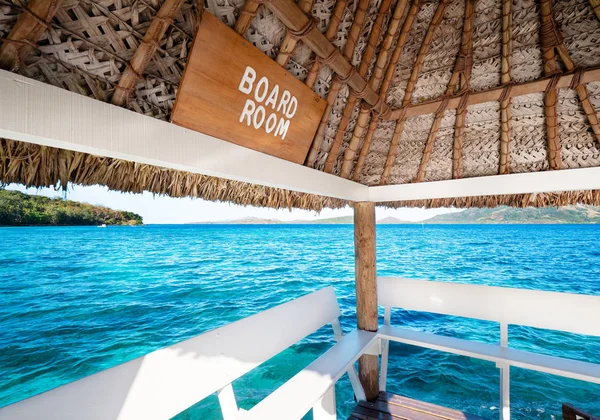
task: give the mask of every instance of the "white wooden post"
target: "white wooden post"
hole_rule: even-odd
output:
[[[501,412],[501,420],[510,420],[510,366],[507,364],[500,364],[496,365],[500,368],[500,384]],[[508,323],[500,323],[500,343],[501,347],[508,347]]]
[[[347,371],[355,397],[359,401],[366,401],[365,392],[360,381],[354,365],[351,365]],[[336,342],[340,340],[343,335],[343,331],[338,317],[331,322]]]
[[[333,420],[337,419],[336,412],[335,385],[334,385],[324,394],[313,408],[313,420]]]
[[[388,366],[389,350],[389,340],[384,339],[380,339],[381,343],[382,351],[381,363],[379,383],[379,387],[381,391],[386,391],[387,377]],[[391,319],[391,306],[385,306],[384,313],[384,325],[390,325]]]
[[[223,417],[224,420],[232,420],[238,417],[239,411],[235,397],[232,385],[230,384],[219,390],[217,394]]]

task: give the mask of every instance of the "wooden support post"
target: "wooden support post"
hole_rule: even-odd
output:
[[[375,332],[378,328],[377,284],[376,275],[376,233],[375,202],[356,202],[354,206],[355,258],[356,284],[356,301],[357,325],[359,329]],[[375,401],[379,393],[378,374],[378,367],[379,357],[375,355],[363,355],[359,360],[359,376],[368,401]]]

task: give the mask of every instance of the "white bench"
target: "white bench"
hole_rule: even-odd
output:
[[[32,419],[67,420],[96,419],[100,420],[119,419],[169,419],[217,391],[225,420],[241,417],[268,419],[299,419],[315,405],[314,419],[335,419],[335,398],[332,390],[337,380],[347,371],[358,399],[364,398],[353,364],[362,352],[376,340],[376,334],[356,331],[343,337],[339,321],[340,312],[333,288],[329,287],[166,348],[158,350],[131,361],[0,409],[0,419]],[[243,413],[238,409],[231,383],[264,362],[330,322],[339,341],[319,358],[249,412]]]
[[[379,277],[378,282],[378,304],[384,307],[384,326],[379,329],[378,336],[382,341],[382,356],[380,380],[380,390],[386,390],[389,349],[389,340],[495,362],[500,369],[502,410],[502,420],[508,420],[510,416],[509,381],[509,367],[514,366],[600,384],[600,365],[581,361],[545,355],[508,348],[508,325],[512,324],[596,336],[600,336],[600,296],[594,296],[521,289],[384,277]],[[500,326],[500,344],[495,345],[444,336],[391,326],[391,308],[398,308],[498,322]]]

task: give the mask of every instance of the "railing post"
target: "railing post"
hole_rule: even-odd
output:
[[[337,417],[336,412],[335,384],[325,393],[313,408],[313,420],[336,420]]]
[[[501,415],[501,420],[510,420],[510,365],[506,364],[501,364],[497,366],[500,368],[500,384],[501,390],[500,389],[501,408],[502,406]],[[508,347],[508,325],[505,323],[500,323],[500,343],[501,347]]]
[[[356,308],[358,329],[374,332],[378,330],[377,284],[376,277],[376,231],[375,204],[371,202],[356,202],[354,206],[355,267],[356,277]],[[368,401],[375,401],[379,393],[378,372],[379,356],[366,354],[359,358],[359,376]]]
[[[382,391],[386,391],[387,381],[388,362],[389,356],[389,340],[380,339],[381,341],[382,354],[381,359],[381,365],[379,383],[379,389]],[[384,319],[384,325],[390,325],[391,321],[391,306],[385,306]]]

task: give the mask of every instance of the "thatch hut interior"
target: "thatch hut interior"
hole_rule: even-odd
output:
[[[302,162],[306,167],[372,187],[595,167],[600,166],[600,131],[597,114],[600,107],[600,53],[600,9],[594,0],[524,2],[498,1],[426,1],[310,0],[298,2],[176,1],[145,0],[135,1],[1,1],[0,6],[0,66],[8,71],[153,118],[170,121],[195,34],[206,12],[219,19],[316,93],[327,104]],[[19,182],[32,186],[100,183],[120,191],[147,191],[174,196],[191,196],[253,205],[315,209],[343,206],[348,200],[215,178],[198,173],[123,161],[107,154],[100,156],[75,150],[42,147],[4,134],[1,151],[0,179],[5,183]],[[414,200],[390,197],[387,206],[539,206],[575,203],[599,204],[599,193],[574,186],[575,192],[551,191],[523,191],[518,194],[488,194]]]
[[[276,208],[324,209],[354,205],[358,332],[340,355],[348,358],[335,375],[313,387],[305,376],[300,382],[329,408],[314,418],[332,419],[328,390],[345,371],[360,379],[357,394],[373,402],[378,398],[379,354],[370,347],[376,341],[402,340],[497,362],[506,379],[510,364],[600,383],[599,366],[577,362],[568,366],[546,356],[529,359],[512,349],[488,350],[426,337],[401,337],[393,330],[378,331],[375,255],[375,206],[404,207],[440,207],[551,206],[600,203],[600,1],[594,0],[297,0],[83,0],[0,0],[0,149],[0,182],[38,187],[99,184],[123,192],[144,192]],[[535,290],[501,298],[500,307],[518,301],[523,312],[489,318],[502,324],[530,319],[533,327],[564,326],[579,314],[577,332],[599,336],[597,296],[569,297],[559,309],[542,305],[555,298]],[[273,398],[245,418],[291,418],[276,410],[295,408],[301,402],[287,397],[273,405]],[[407,283],[421,308],[432,309],[429,285]],[[380,282],[396,300],[386,304],[386,323],[392,306],[409,305],[393,287]],[[508,380],[502,379],[502,419],[509,419]],[[16,413],[43,413],[44,401],[31,409]],[[481,315],[479,306],[472,312],[447,313],[462,316]],[[153,419],[153,404],[138,412]],[[358,374],[351,368],[360,355]],[[360,353],[349,351],[360,343]],[[473,299],[465,306],[486,301]],[[472,286],[466,293],[481,293]],[[145,393],[143,402],[154,400]]]

